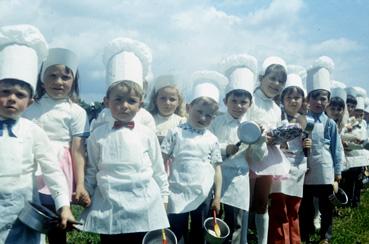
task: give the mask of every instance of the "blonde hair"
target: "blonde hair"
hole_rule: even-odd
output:
[[[185,104],[183,96],[182,96],[177,87],[172,85],[168,85],[157,90],[153,90],[153,91],[151,94],[149,104],[148,103],[147,110],[153,115],[155,115],[159,113],[159,110],[156,104],[156,102],[159,92],[161,89],[169,87],[169,88],[173,88],[177,91],[178,101],[178,105],[174,113],[182,117],[185,117],[186,115]]]
[[[217,112],[219,108],[219,104],[213,99],[209,97],[202,96],[197,98],[192,101],[191,100],[190,106],[192,106],[196,104],[210,105],[212,109],[216,112]]]
[[[135,96],[136,94],[142,101],[143,95],[143,90],[141,86],[135,82],[128,80],[124,80],[122,81],[118,81],[111,84],[108,89],[106,93],[106,98],[109,98],[110,95],[113,89],[127,88],[129,94],[131,91],[135,92]]]

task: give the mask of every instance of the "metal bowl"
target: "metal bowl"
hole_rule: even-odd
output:
[[[228,236],[230,232],[230,230],[228,226],[222,219],[216,218],[216,221],[219,226],[221,234],[221,236],[219,237],[215,236],[214,229],[214,221],[213,217],[210,217],[205,220],[203,225],[205,230],[205,239],[208,243],[213,244],[219,244],[223,243]]]
[[[21,222],[27,226],[37,231],[42,233],[46,233],[52,229],[55,228],[59,218],[57,215],[45,207],[42,206],[31,202],[27,202],[18,217]]]
[[[163,243],[162,234],[162,230],[160,229],[161,230],[156,230],[147,232],[144,237],[142,243],[143,244],[161,244]],[[167,241],[167,244],[177,244],[177,240],[175,234],[169,229],[164,229]]]
[[[333,193],[328,197],[329,199],[333,205],[340,206],[344,205],[348,203],[348,198],[345,192],[340,188],[338,188],[337,192],[333,191]]]
[[[255,122],[251,121],[247,121],[240,124],[237,131],[239,139],[242,143],[248,144],[252,144],[257,142],[261,136],[261,130],[260,128]]]

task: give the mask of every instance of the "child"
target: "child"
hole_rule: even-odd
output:
[[[24,113],[24,117],[30,119],[44,129],[51,141],[51,144],[57,153],[60,165],[66,177],[69,188],[70,199],[76,202],[87,207],[90,203],[89,197],[84,185],[85,153],[85,139],[89,134],[87,114],[84,109],[77,104],[78,100],[78,71],[77,73],[78,60],[77,56],[71,50],[60,48],[51,48],[47,58],[43,64],[42,69],[37,85],[35,97],[36,102],[32,104],[28,110]],[[55,207],[49,191],[45,185],[40,174],[38,180],[41,203],[53,210]],[[48,239],[50,243],[66,243],[66,232],[56,231],[48,232]]]
[[[126,38],[117,38],[111,42],[105,47],[104,56],[103,58],[106,65],[110,62],[110,58],[117,52],[121,50],[125,50],[128,52],[134,52],[138,57],[144,64],[145,70],[143,70],[144,74],[144,79],[143,83],[144,85],[151,75],[151,70],[152,56],[150,48],[145,44],[132,39]],[[122,70],[120,66],[124,64],[117,63],[115,64],[111,64],[107,73],[106,80],[107,86],[108,86],[115,81],[119,81],[125,73],[129,72],[130,67],[128,67],[128,70]],[[148,127],[154,131],[156,131],[155,121],[152,115],[145,109],[141,106],[134,119],[135,122],[142,124]],[[112,122],[113,120],[111,114],[106,104],[107,102],[105,97],[104,102],[105,108],[101,111],[96,119],[91,123],[90,130],[92,131],[96,128],[103,124]],[[115,72],[115,69],[120,69],[119,73]],[[113,71],[116,75],[112,76]],[[146,91],[144,88],[144,94]]]
[[[183,98],[179,90],[173,75],[164,75],[158,77],[155,81],[153,90],[148,108],[148,111],[153,115],[156,125],[156,133],[159,139],[159,142],[161,142],[169,129],[176,127],[176,126],[185,122],[185,106]]]
[[[167,176],[164,170],[159,143],[154,132],[145,126],[134,122],[134,118],[143,102],[142,82],[145,74],[146,56],[137,54],[140,50],[136,41],[130,43],[129,47],[120,48],[111,53],[112,56],[107,64],[107,71],[109,76],[116,77],[121,80],[113,80],[106,93],[106,103],[113,117],[109,122],[98,127],[92,132],[87,145],[89,160],[86,171],[86,186],[93,199],[91,206],[83,212],[81,218],[84,223],[82,230],[90,232],[99,233],[101,237],[101,243],[141,243],[146,232],[168,227],[169,225],[164,206],[167,202],[168,194],[168,185]],[[113,44],[117,46],[123,47],[122,38],[116,38],[109,45]],[[113,65],[120,62],[119,68]]]
[[[209,209],[209,195],[214,183],[215,187],[214,198],[212,204],[212,208],[218,212],[220,208],[221,182],[221,168],[220,170],[221,155],[217,138],[207,129],[218,110],[219,88],[226,84],[227,80],[223,75],[214,71],[198,71],[193,74],[193,91],[190,104],[187,105],[188,118],[187,122],[169,130],[161,145],[164,160],[172,159],[171,167],[169,177],[169,193],[168,211],[171,228],[179,241],[186,232],[188,225],[188,219],[191,215],[191,226],[190,243],[204,243],[202,226]]]
[[[345,90],[342,83],[338,83],[337,81],[332,81],[331,92],[331,98],[328,106],[325,112],[326,112],[327,116],[335,121],[339,130],[340,134],[342,130],[343,129],[347,122],[348,113],[346,107],[346,103],[347,95]]]
[[[347,195],[349,200],[348,205],[354,207],[358,207],[360,202],[360,193],[362,186],[362,177],[363,167],[369,164],[368,158],[368,154],[367,150],[358,147],[367,139],[367,125],[364,119],[364,112],[365,106],[364,101],[364,97],[366,97],[366,91],[359,87],[354,87],[355,94],[356,100],[356,105],[353,111],[354,117],[350,118],[349,122],[343,130],[342,133],[342,138],[345,146],[346,152],[346,157],[349,169],[343,172],[342,188],[343,188]],[[357,146],[356,149],[352,147]]]
[[[245,115],[252,103],[252,93],[254,89],[257,64],[255,57],[246,54],[229,56],[221,62],[222,69],[226,75],[230,80],[225,90],[226,95],[223,101],[227,109],[227,113],[217,116],[211,124],[210,129],[218,138],[220,145],[223,160],[222,167],[222,196],[221,201],[224,205],[225,221],[230,228],[230,234],[227,239],[233,243],[247,243],[248,216],[250,196],[249,181],[249,170],[246,158],[253,157],[256,161],[260,160],[266,155],[267,150],[264,136],[256,144],[236,146],[239,141],[237,131],[239,125],[247,120]]]
[[[303,148],[309,149],[311,145],[311,139],[306,138],[302,135],[292,140],[287,142],[283,150],[290,163],[290,171],[286,177],[273,180],[270,198],[269,215],[270,219],[269,224],[269,239],[268,243],[301,243],[300,234],[298,213],[302,197],[303,189],[304,177],[306,170],[306,158],[304,155]],[[290,123],[300,123],[302,127],[305,119],[299,112],[304,102],[305,94],[302,82],[302,78],[297,74],[291,73],[287,76],[287,81],[284,89],[281,95],[281,102],[285,119]]]
[[[329,243],[332,237],[332,232],[333,206],[328,197],[332,194],[333,190],[332,182],[341,180],[342,156],[342,146],[337,127],[334,121],[330,119],[325,115],[324,111],[329,103],[330,95],[330,73],[334,66],[333,61],[327,57],[320,57],[312,67],[308,70],[307,81],[309,110],[309,116],[313,117],[315,121],[314,128],[311,134],[312,144],[307,163],[308,170],[305,176],[305,179],[300,214],[300,221],[301,237],[302,241],[309,241],[310,234],[313,232],[313,220],[314,214],[313,197],[317,197],[319,202],[319,209],[321,213],[321,224],[320,235],[321,243]]]
[[[289,170],[289,162],[277,146],[272,144],[269,136],[267,136],[268,151],[268,155],[259,161],[249,161],[250,173],[251,211],[255,212],[255,222],[257,233],[258,243],[267,243],[268,231],[268,217],[267,206],[273,175],[286,175]],[[287,76],[285,61],[278,57],[268,57],[263,63],[262,69],[259,76],[260,84],[254,92],[254,102],[249,111],[249,119],[263,126],[264,130],[275,129],[281,122],[281,110],[273,100],[274,97],[280,94],[285,84]]]
[[[36,185],[35,171],[39,167],[55,201],[55,205],[61,217],[61,225],[65,229],[67,220],[74,222],[74,218],[69,207],[68,190],[66,180],[58,165],[56,156],[50,146],[50,142],[45,132],[32,122],[19,117],[32,102],[32,97],[36,83],[39,64],[39,60],[43,60],[47,53],[47,45],[42,35],[35,27],[27,25],[17,25],[0,27],[0,36],[2,36],[0,43],[0,87],[0,195],[0,243],[40,243],[40,233],[26,226],[17,219],[18,216],[28,201],[39,203]]]

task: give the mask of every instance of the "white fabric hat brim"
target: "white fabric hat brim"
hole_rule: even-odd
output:
[[[233,71],[229,77],[229,82],[227,86],[226,85],[225,94],[226,94],[233,90],[244,90],[252,94],[255,88],[255,73],[250,70],[251,69],[245,68],[238,68],[234,70]]]
[[[34,49],[28,47],[23,45],[10,45],[0,50],[0,80],[5,79],[15,79],[23,81],[29,83],[32,88],[34,92],[36,87],[37,82],[38,68],[38,58],[37,54]]]
[[[365,108],[365,102],[363,97],[359,96],[357,98],[356,96],[357,102],[357,106],[356,104],[355,110],[364,110]]]
[[[286,83],[284,89],[288,88],[289,87],[297,87],[303,90],[304,91],[304,95],[306,95],[306,91],[303,85],[303,84],[302,80],[300,76],[296,74],[288,74]]]
[[[246,54],[241,54],[237,55],[233,55],[226,58],[222,60],[219,64],[219,68],[220,70],[224,75],[228,77],[232,74],[235,69],[240,68],[245,68],[249,69],[252,73],[256,74],[257,72],[257,59],[253,56]]]
[[[325,90],[329,92],[330,92],[330,86],[331,88],[330,80],[331,82],[330,74],[329,70],[323,67],[319,67],[308,70],[307,75],[307,82],[306,80],[307,92],[310,93],[311,91],[318,90]]]
[[[332,80],[331,83],[331,88],[340,88],[345,89],[347,87],[344,83],[334,80]]]
[[[74,77],[76,74],[79,62],[78,56],[73,52],[70,50],[62,48],[51,48],[47,57],[47,58],[43,64],[41,74],[43,75],[47,68],[54,65],[63,65],[67,67],[72,70]]]
[[[360,87],[356,86],[352,88],[355,90],[356,96],[365,97],[363,98],[367,97],[367,93],[365,89],[364,89]]]
[[[335,88],[331,88],[331,98],[335,97],[339,97],[340,98],[346,103],[347,98],[347,94],[345,90],[346,89],[344,89],[340,87],[333,87]]]
[[[192,83],[192,92],[190,102],[200,97],[208,97],[219,103],[220,95],[220,91],[222,91],[225,87],[228,82],[227,78],[219,72],[213,71],[203,70],[205,71],[198,71],[194,73],[193,74],[191,79]]]

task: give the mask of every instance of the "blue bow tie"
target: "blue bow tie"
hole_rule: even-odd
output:
[[[15,120],[11,119],[7,119],[5,120],[0,120],[0,136],[4,136],[3,135],[4,124],[8,125],[7,126],[8,133],[10,137],[16,137],[16,136],[12,130],[12,128],[16,122]]]

